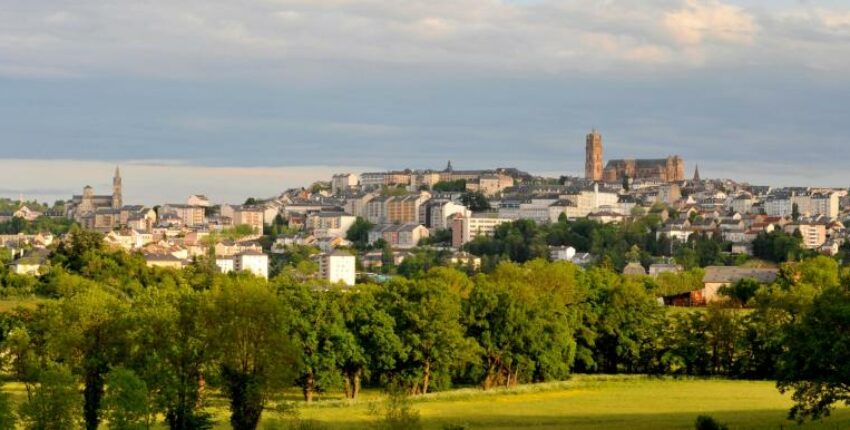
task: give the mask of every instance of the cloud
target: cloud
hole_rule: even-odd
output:
[[[784,52],[773,44],[778,38],[799,40],[805,37],[794,20],[783,19],[792,15],[814,15],[824,28],[834,32],[847,32],[850,10],[846,7],[819,8],[814,14],[803,6],[749,8],[717,0],[546,0],[527,2],[488,0],[407,0],[399,3],[376,0],[249,0],[238,2],[211,2],[199,0],[149,0],[145,2],[52,0],[7,0],[0,18],[0,74],[44,76],[137,76],[158,78],[287,80],[294,77],[339,80],[353,73],[375,75],[387,70],[428,75],[461,71],[478,75],[566,75],[580,73],[629,73],[630,68],[657,67],[672,71],[698,66],[723,66],[750,60],[760,64],[805,64],[808,52]],[[820,40],[817,51],[835,57],[850,53],[849,44],[836,40]],[[850,65],[829,64],[830,68],[850,69]]]
[[[664,17],[664,24],[676,42],[682,45],[700,45],[706,42],[717,42],[733,44],[752,44],[754,38],[757,31],[757,26],[753,17],[742,9],[738,7],[722,3],[716,0],[688,0],[682,9],[666,13]]]

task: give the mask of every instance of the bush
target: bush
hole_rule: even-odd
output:
[[[695,425],[695,430],[728,430],[727,426],[718,422],[713,418],[709,416],[698,416]]]

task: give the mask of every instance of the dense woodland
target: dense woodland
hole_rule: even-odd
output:
[[[203,403],[213,389],[230,399],[232,426],[237,429],[255,429],[265,408],[276,405],[283,390],[298,386],[306,402],[320,400],[325,392],[340,390],[355,401],[362,387],[397,388],[414,395],[461,386],[478,386],[485,389],[569,378],[571,373],[631,373],[777,379],[781,389],[795,392],[797,417],[819,416],[832,404],[850,397],[847,351],[850,346],[850,274],[834,259],[820,257],[784,264],[778,282],[764,286],[743,281],[725,290],[730,300],[704,309],[667,308],[659,304],[658,296],[700,287],[701,269],[657,277],[625,277],[602,265],[584,270],[574,265],[528,258],[524,263],[500,261],[487,273],[472,275],[446,266],[410,271],[409,276],[395,276],[387,284],[344,289],[322,285],[290,265],[269,281],[244,274],[222,275],[203,257],[181,271],[148,268],[140,255],[105,249],[100,234],[76,230],[52,251],[50,267],[41,277],[17,276],[2,269],[0,291],[7,298],[39,297],[41,304],[5,312],[0,319],[0,344],[8,379],[26,382],[28,400],[15,412],[26,428],[95,428],[104,421],[112,428],[141,428],[159,415],[171,429],[205,429],[212,425]],[[13,411],[7,398],[2,400],[0,414],[6,419]]]

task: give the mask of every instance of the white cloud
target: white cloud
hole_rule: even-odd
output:
[[[721,3],[716,0],[687,0],[686,5],[681,9],[666,13],[664,19],[664,24],[678,43],[684,45],[699,45],[705,42],[713,41],[736,44],[751,44],[757,31],[757,27],[752,16],[739,7]]]
[[[563,74],[577,72],[605,72],[626,74],[639,69],[670,70],[700,66],[723,66],[753,63],[774,66],[806,65],[825,55],[833,59],[850,56],[850,44],[836,39],[819,40],[813,50],[788,52],[787,46],[805,42],[798,20],[787,16],[814,16],[820,26],[835,33],[846,33],[850,24],[850,8],[817,9],[814,13],[801,6],[747,8],[731,3],[737,0],[545,0],[522,3],[493,0],[408,0],[397,2],[374,0],[252,0],[236,2],[212,2],[200,0],[171,0],[78,2],[74,0],[7,0],[0,18],[0,73],[66,74],[76,76],[132,76],[207,79],[223,78],[279,80],[301,77],[329,76],[335,78],[364,70],[369,73],[400,68],[420,73],[535,74]],[[822,67],[846,72],[850,64],[831,61]]]

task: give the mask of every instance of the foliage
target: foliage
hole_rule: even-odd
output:
[[[0,428],[7,429],[15,429],[18,419],[17,415],[14,410],[10,394],[5,392],[0,392]]]
[[[491,206],[488,199],[483,193],[479,192],[465,192],[460,198],[461,203],[468,208],[471,212],[480,212],[490,210]]]
[[[792,324],[788,330],[785,352],[781,356],[778,372],[778,386],[781,392],[792,391],[795,404],[790,413],[792,418],[802,419],[809,417],[816,419],[829,415],[834,404],[841,403],[850,404],[850,389],[847,384],[850,379],[850,363],[847,359],[846,352],[850,346],[850,292],[840,288],[829,288],[814,300],[811,307],[797,324]]]
[[[362,250],[368,248],[369,242],[369,233],[374,226],[364,218],[358,217],[346,233],[346,239],[352,242],[356,248]]]
[[[436,192],[466,192],[466,180],[459,179],[452,181],[444,181],[438,182],[433,185],[432,190]]]
[[[761,233],[753,240],[753,253],[755,257],[770,261],[779,263],[796,260],[802,255],[802,239],[795,235],[790,235],[780,230],[776,230],[770,233]]]
[[[76,380],[68,369],[57,365],[42,371],[35,386],[28,390],[28,399],[20,406],[19,415],[25,429],[34,430],[71,430],[79,428],[82,415],[82,400],[78,391]]]
[[[695,424],[695,430],[728,430],[728,426],[718,423],[713,417],[707,416],[702,415],[697,418]]]
[[[109,424],[109,428],[115,430],[143,430],[149,428],[152,420],[147,385],[131,370],[123,368],[115,368],[107,374],[105,381],[107,388],[103,400],[105,414],[104,415]]]

